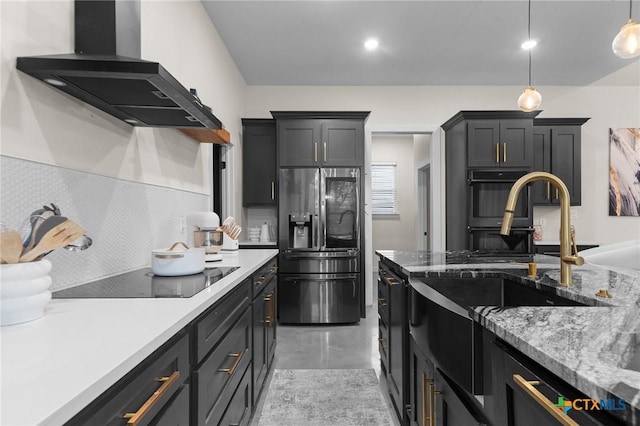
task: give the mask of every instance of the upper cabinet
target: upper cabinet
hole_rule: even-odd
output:
[[[280,167],[362,167],[364,163],[364,123],[370,112],[276,112],[272,111],[272,115],[277,119],[278,161]]]
[[[468,137],[467,141],[468,157],[468,167],[515,167],[524,168],[531,167],[533,162],[532,127],[532,119],[486,119],[484,120],[470,120],[467,125]]]
[[[242,119],[243,129],[243,206],[263,206],[276,205],[277,195],[277,164],[276,125],[274,119]]]
[[[549,172],[559,177],[566,185],[569,191],[571,201],[571,205],[581,205],[581,127],[589,118],[546,118],[533,120],[534,148],[534,170]],[[538,181],[533,183],[532,190],[533,204],[538,205],[560,205],[558,190],[546,182]]]

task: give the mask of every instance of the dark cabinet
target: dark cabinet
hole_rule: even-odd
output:
[[[533,119],[534,149],[534,170],[549,172],[559,177],[568,188],[571,200],[571,205],[581,205],[581,125],[586,122],[589,118],[550,118],[548,119]],[[537,181],[532,184],[532,196],[534,205],[559,205],[560,201],[558,191],[547,182]]]
[[[406,415],[404,408],[407,402],[408,395],[406,378],[408,374],[408,365],[407,361],[408,351],[408,324],[406,315],[407,309],[407,299],[406,295],[408,282],[405,276],[398,271],[393,270],[390,265],[379,262],[379,285],[382,289],[381,293],[387,295],[386,301],[382,300],[382,307],[379,300],[380,343],[381,362],[386,373],[386,380],[392,402],[401,421],[405,421]],[[383,321],[386,317],[387,322]]]
[[[467,138],[468,159],[467,163],[468,167],[513,167],[528,168],[532,167],[533,159],[532,132],[532,120],[528,119],[500,119],[470,120],[467,125],[468,139]]]
[[[253,403],[257,402],[269,370],[273,364],[273,357],[275,353],[277,329],[276,313],[277,299],[276,289],[277,285],[277,262],[275,258],[254,275],[253,324],[253,363],[252,367],[253,381]]]
[[[277,124],[278,163],[280,167],[362,167],[364,163],[364,121],[370,112],[272,112]]]
[[[510,188],[517,178],[531,171],[533,167],[533,119],[540,111],[528,113],[520,111],[460,111],[441,126],[445,132],[445,183],[447,220],[446,221],[446,250],[477,250],[484,251],[484,246],[489,245],[491,252],[502,248],[491,241],[484,242],[479,239],[478,227],[483,227],[482,231],[499,231],[501,219],[494,211],[487,211],[499,207],[499,203],[507,198]],[[516,226],[527,230],[526,241],[532,241],[532,219],[530,199],[522,200],[528,194],[523,192],[517,209],[525,209],[518,214],[525,220]],[[504,179],[506,174],[515,175],[509,180]],[[480,179],[476,177],[482,174],[487,175]]]
[[[126,376],[67,423],[69,425],[77,425],[98,424],[102,425],[153,424],[170,424],[187,426],[189,422],[189,375],[190,369],[189,346],[189,334],[183,332],[157,350]]]
[[[571,404],[574,400],[592,400],[569,385],[513,348],[492,335],[493,343],[490,349],[494,371],[493,377],[494,381],[493,392],[495,399],[493,403],[496,424],[503,424],[512,426],[567,425],[622,425],[623,421],[612,416],[613,411],[578,409],[571,409],[565,412],[561,411],[557,405],[563,401],[567,401]],[[579,409],[586,405],[578,405]],[[613,405],[618,403],[612,400]]]
[[[457,384],[438,369],[427,355],[419,346],[414,339],[411,339],[409,357],[409,392],[410,396],[408,409],[409,423],[413,426],[460,426],[483,425],[488,424],[480,406],[472,401],[473,397],[461,390]]]
[[[276,125],[274,119],[242,119],[243,129],[243,144],[242,148],[243,166],[243,206],[277,205],[277,162]]]

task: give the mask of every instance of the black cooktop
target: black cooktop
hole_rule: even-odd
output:
[[[217,267],[206,269],[201,273],[191,275],[170,277],[164,276],[157,276],[152,273],[150,268],[144,268],[91,282],[71,288],[53,292],[51,297],[60,299],[65,298],[189,298],[213,284],[237,269],[239,267]]]

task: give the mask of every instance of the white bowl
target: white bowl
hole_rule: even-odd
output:
[[[44,307],[52,299],[49,289],[51,282],[49,274],[52,264],[46,259],[40,261],[15,264],[0,264],[0,325],[3,326],[27,322],[41,317],[44,313]]]

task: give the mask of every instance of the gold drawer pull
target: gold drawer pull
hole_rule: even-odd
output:
[[[128,419],[127,424],[133,426],[137,425],[142,421],[144,417],[164,394],[170,389],[172,385],[176,382],[180,375],[179,371],[174,371],[170,376],[153,379],[156,381],[162,382],[162,384],[145,402],[135,413],[125,413],[122,418]]]
[[[430,412],[429,421],[429,425],[431,426],[435,426],[436,422],[435,415],[435,399],[436,395],[440,395],[441,393],[442,392],[438,391],[435,390],[435,386],[432,380],[430,384],[429,382],[430,392],[430,403],[429,414]]]
[[[379,298],[378,303],[380,307],[383,307],[387,305],[386,299],[384,298]]]
[[[242,359],[243,353],[231,353],[227,356],[231,357],[235,357],[236,359],[234,363],[231,368],[229,368],[219,369],[218,371],[226,373],[230,376],[234,373],[239,364],[241,359]]]
[[[390,277],[388,280],[390,286],[394,286],[400,284],[400,281],[399,281],[394,278]]]
[[[427,388],[428,384],[432,382],[432,379],[429,379],[426,372],[422,372],[422,425],[426,426],[430,423],[430,418],[429,413],[427,409]]]
[[[514,374],[513,379],[532,399],[540,405],[556,419],[560,423],[565,426],[578,426],[580,425],[569,417],[549,400],[533,386],[541,384],[539,381],[528,381],[518,374]]]
[[[265,323],[269,326],[273,326],[274,325],[275,313],[275,306],[274,293],[272,292],[265,296],[264,300],[265,302],[269,302],[268,313],[265,319]]]

